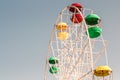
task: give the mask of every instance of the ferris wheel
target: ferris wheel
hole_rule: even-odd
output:
[[[112,80],[112,70],[108,65],[107,53],[106,48],[108,44],[108,41],[104,40],[102,33],[101,19],[98,15],[93,12],[93,10],[84,8],[81,4],[77,3],[70,4],[72,5],[67,6],[63,9],[62,10],[58,16],[58,17],[52,31],[50,41],[48,46],[48,50],[46,58],[46,63],[45,67],[44,80]],[[105,58],[104,61],[100,62],[103,57]]]

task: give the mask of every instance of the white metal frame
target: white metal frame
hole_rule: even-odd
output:
[[[98,80],[104,79],[107,80],[111,80],[111,77],[101,78],[94,76],[93,72],[95,68],[96,65],[97,67],[97,64],[96,64],[99,60],[101,56],[105,53],[105,65],[108,65],[107,53],[106,48],[108,44],[108,43],[105,39],[104,41],[102,34],[99,38],[95,39],[90,39],[89,36],[88,31],[88,27],[86,24],[85,19],[84,19],[86,15],[85,14],[85,10],[90,11],[90,13],[92,13],[94,12],[90,9],[83,9],[82,13],[78,8],[74,7],[74,8],[79,11],[77,12],[82,15],[83,19],[83,21],[82,22],[78,24],[73,24],[75,23],[70,22],[70,19],[69,21],[71,15],[75,13],[73,13],[69,12],[69,7],[73,7],[74,6],[68,6],[64,8],[60,13],[53,28],[50,40],[48,47],[48,52],[46,58],[46,63],[45,67],[44,80],[95,80],[93,79]],[[67,33],[68,31],[69,35],[68,39],[64,40],[59,40],[57,37],[57,33],[60,31],[56,29],[56,25],[60,22],[64,22],[68,24],[68,27],[66,31]],[[57,74],[50,74],[49,71],[49,67],[52,65],[48,63],[49,56],[50,57],[53,56],[57,58],[58,58],[58,64],[53,65],[57,67],[60,69]],[[98,51],[94,51],[94,48],[96,48],[96,43],[100,43],[100,45],[102,45]],[[87,33],[88,35],[85,34]],[[98,44],[97,46],[99,46]]]

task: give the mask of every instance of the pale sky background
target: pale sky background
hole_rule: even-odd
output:
[[[69,5],[74,2],[78,2],[82,4],[83,4],[84,7],[93,9],[95,13],[99,15],[100,16],[102,20],[102,24],[103,32],[104,39],[109,40],[110,43],[107,49],[110,67],[113,69],[113,74],[114,80],[120,80],[120,42],[120,8],[120,0],[0,0],[0,80],[43,80],[44,73],[45,57],[47,52],[48,44],[50,38],[50,34],[57,17],[59,13],[65,6]]]

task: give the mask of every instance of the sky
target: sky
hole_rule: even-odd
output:
[[[119,64],[120,58],[120,49],[119,44],[120,38],[119,33],[120,35],[120,26],[119,22],[120,18],[120,13],[119,6],[120,0],[70,0],[0,0],[0,80],[43,80],[45,63],[45,59],[50,38],[50,34],[58,15],[64,7],[73,3],[74,2],[78,2],[82,4],[85,8],[89,8],[94,10],[94,12],[100,16],[102,20],[103,35],[105,39],[109,41],[109,45],[107,49],[108,55],[109,64],[110,66],[113,70],[113,79],[116,80],[120,80],[120,75],[119,77],[120,71],[120,62]]]

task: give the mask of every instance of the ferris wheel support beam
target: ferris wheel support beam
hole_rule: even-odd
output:
[[[94,63],[93,64],[95,65],[99,59],[105,51],[107,46],[108,46],[108,42],[106,42],[104,47],[103,48],[98,54]]]
[[[107,66],[108,64],[108,62],[107,51],[105,47],[105,55]],[[101,34],[101,38],[104,46],[105,46],[105,42],[102,35]]]
[[[93,71],[90,71],[88,72],[82,76],[77,79],[78,80],[80,80],[85,77]]]

